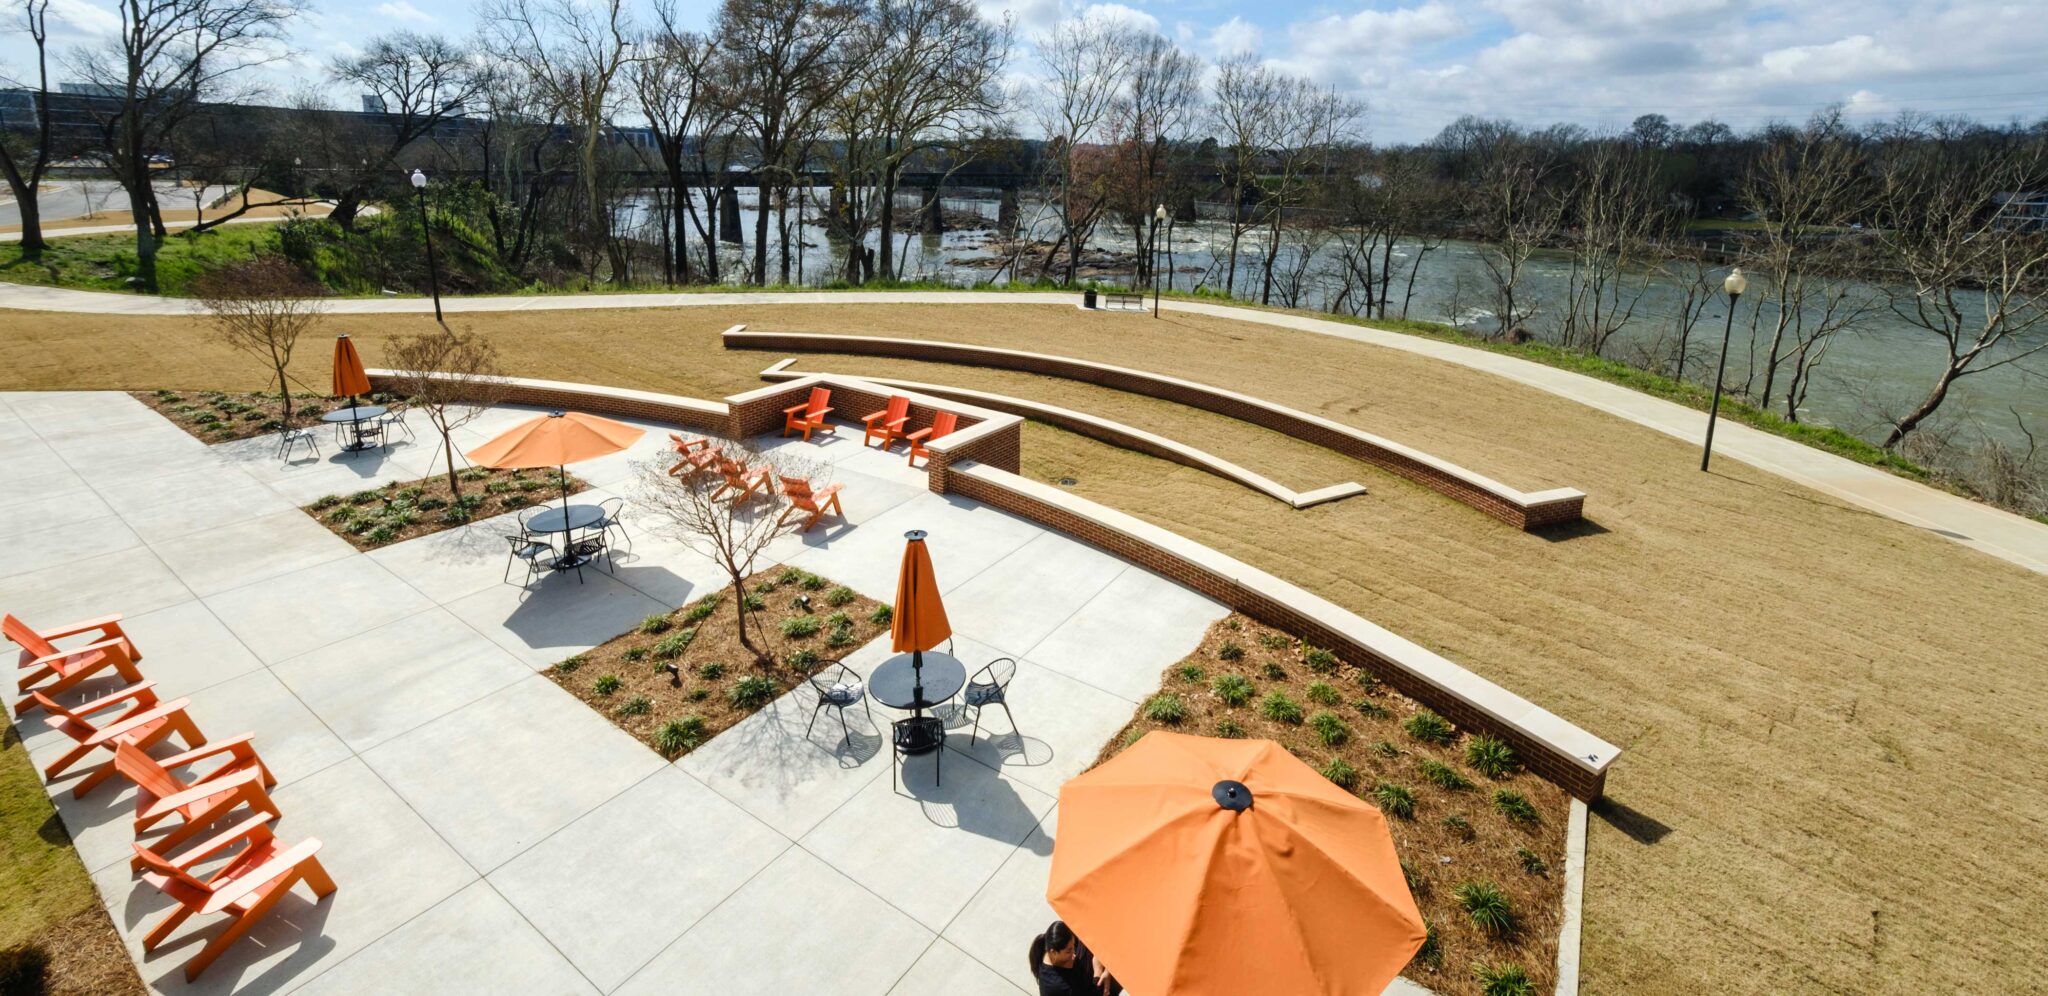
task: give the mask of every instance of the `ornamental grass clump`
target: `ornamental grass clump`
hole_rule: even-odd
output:
[[[674,624],[667,614],[653,614],[642,620],[638,627],[640,633],[648,635],[657,635],[667,632]]]
[[[1403,725],[1404,731],[1413,738],[1438,745],[1448,744],[1456,737],[1455,731],[1449,722],[1433,712],[1425,710],[1410,717]]]
[[[593,692],[599,696],[609,696],[617,692],[622,685],[621,679],[617,675],[607,674],[597,678],[593,685]]]
[[[1476,770],[1490,778],[1498,780],[1512,775],[1519,766],[1512,747],[1501,739],[1485,735],[1474,736],[1465,746],[1465,762]]]
[[[1320,773],[1333,783],[1347,790],[1355,789],[1361,774],[1343,758],[1334,758],[1320,769]]]
[[[1512,823],[1524,825],[1533,825],[1540,821],[1540,813],[1524,796],[1519,793],[1505,789],[1496,790],[1493,800],[1494,807]]]
[[[1148,720],[1170,725],[1177,724],[1185,720],[1188,714],[1188,709],[1180,697],[1172,693],[1158,693],[1149,699],[1144,708],[1144,715]]]
[[[1317,681],[1309,684],[1305,690],[1305,694],[1309,701],[1314,704],[1330,706],[1339,704],[1342,700],[1341,696],[1333,686],[1326,682]]]
[[[1474,964],[1473,969],[1474,978],[1479,984],[1482,996],[1535,996],[1537,991],[1533,982],[1521,966],[1511,963],[1495,967],[1483,964]]]
[[[1316,713],[1309,719],[1309,725],[1323,746],[1333,748],[1341,745],[1349,740],[1351,729],[1333,712],[1325,710]]]
[[[1311,671],[1321,674],[1327,674],[1337,669],[1338,661],[1333,652],[1323,648],[1309,647],[1304,654],[1304,663]]]
[[[1493,882],[1465,882],[1456,887],[1454,894],[1460,906],[1474,925],[1483,932],[1497,939],[1504,939],[1513,935],[1518,927],[1517,917],[1507,896]]]
[[[1280,691],[1272,691],[1262,699],[1260,707],[1261,713],[1269,720],[1297,725],[1302,723],[1304,718],[1302,707]]]
[[[745,709],[757,708],[764,705],[774,697],[776,689],[774,682],[764,676],[752,675],[743,678],[734,683],[729,693],[730,701],[734,706]]]
[[[1404,819],[1413,819],[1416,802],[1412,793],[1404,787],[1383,781],[1373,790],[1373,799],[1380,809],[1388,815]]]
[[[807,615],[785,618],[780,625],[780,631],[785,638],[806,638],[816,634],[821,628],[820,620],[815,616]]]
[[[1227,706],[1238,707],[1248,703],[1255,693],[1255,688],[1249,680],[1237,674],[1225,674],[1217,677],[1211,685],[1211,692]]]
[[[654,745],[657,751],[666,757],[671,758],[702,743],[705,737],[706,727],[703,718],[693,716],[666,721],[654,734]]]
[[[1235,661],[1240,660],[1244,657],[1245,651],[1241,645],[1231,641],[1226,641],[1217,649],[1217,657],[1224,661]]]
[[[1472,788],[1473,783],[1454,768],[1433,759],[1425,758],[1419,762],[1419,770],[1425,780],[1441,788],[1452,791],[1460,791]]]

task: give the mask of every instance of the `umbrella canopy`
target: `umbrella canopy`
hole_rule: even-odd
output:
[[[370,393],[371,389],[362,360],[348,335],[343,334],[337,337],[334,354],[332,388],[332,395],[338,397],[352,397]]]
[[[497,469],[515,469],[559,467],[623,451],[644,435],[644,430],[616,421],[584,413],[557,411],[522,422],[468,453],[468,459],[477,465]]]
[[[1378,995],[1411,959],[1425,939],[1425,927],[1405,880],[1382,813],[1335,785],[1272,741],[1212,739],[1154,731],[1110,761],[1065,783],[1059,796],[1059,827],[1046,899],[1121,983],[1140,993],[1313,993]]]
[[[900,569],[898,586],[892,621],[892,649],[898,652],[908,651],[919,652],[937,647],[950,638],[952,632],[941,600],[930,557],[924,540],[927,534],[920,529],[906,533],[907,543]]]

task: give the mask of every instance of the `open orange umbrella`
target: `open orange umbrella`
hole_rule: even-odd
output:
[[[362,361],[348,334],[338,335],[335,346],[333,366],[332,392],[334,396],[352,399],[356,396],[370,393],[371,389]]]
[[[1188,994],[1313,993],[1378,996],[1412,958],[1427,936],[1381,812],[1337,786],[1272,741],[1214,739],[1154,731],[1108,762],[1065,783],[1059,797],[1059,825],[1046,899],[1119,981],[1135,992]]]
[[[645,430],[612,420],[584,413],[554,411],[522,422],[468,453],[468,460],[480,466],[497,469],[520,469],[554,467],[561,471],[568,464],[596,458],[625,450],[645,434]],[[565,474],[561,482],[564,510],[569,502]]]
[[[922,674],[922,651],[936,647],[950,638],[952,632],[942,603],[929,552],[924,541],[928,534],[922,530],[911,530],[905,534],[907,543],[901,565],[892,621],[892,649],[897,652],[911,651],[914,680],[914,694],[919,701],[923,699]]]

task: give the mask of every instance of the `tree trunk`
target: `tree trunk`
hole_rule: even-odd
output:
[[[446,474],[451,494],[451,500],[460,498],[459,479],[454,462],[454,451],[449,431],[445,426],[438,426],[441,430],[442,444],[445,455]]]
[[[898,182],[896,165],[892,163],[884,167],[882,178],[881,202],[879,209],[879,256],[876,269],[886,276],[894,273],[894,257],[893,236],[895,229],[893,204]]]
[[[1960,368],[1952,363],[1945,370],[1927,397],[1915,410],[1896,422],[1881,446],[1888,450],[1895,448],[1900,441],[1939,408],[1955,380],[1962,372]]]
[[[19,213],[21,229],[20,247],[23,255],[32,258],[41,253],[47,245],[40,226],[39,192],[34,184],[16,185],[15,190]]]
[[[758,286],[765,286],[767,274],[767,243],[770,208],[770,185],[764,178],[757,183],[757,200],[754,254],[754,283]]]
[[[357,188],[351,187],[342,192],[336,200],[335,205],[327,217],[345,232],[353,233],[361,204],[361,197]]]
[[[148,178],[145,174],[140,180],[129,185],[130,209],[136,233],[137,275],[145,292],[155,294],[158,290],[156,261],[157,247],[157,237],[151,226],[149,207],[139,191],[145,190]]]

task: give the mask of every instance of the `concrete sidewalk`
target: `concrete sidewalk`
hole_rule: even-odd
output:
[[[2038,573],[2048,573],[2048,526],[1730,420],[1717,428],[1716,452],[1898,521],[1921,528]],[[1491,351],[1323,319],[1203,302],[1165,301],[1164,309],[1326,335],[1409,352],[1495,374],[1695,444],[1704,439],[1706,413],[1593,378]],[[471,297],[444,299],[445,311],[470,312],[792,304],[1074,304],[1077,294],[960,291],[677,293]],[[198,307],[191,301],[0,283],[0,308],[106,314],[192,314]],[[328,305],[337,314],[430,313],[433,302],[421,298],[337,299]]]

